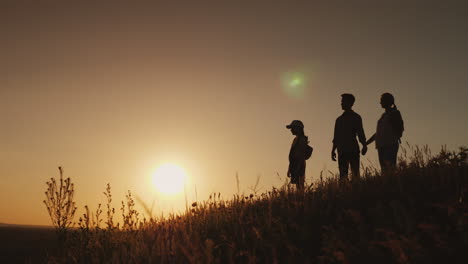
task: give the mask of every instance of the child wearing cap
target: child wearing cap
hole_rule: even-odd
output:
[[[304,127],[303,123],[299,120],[293,120],[290,125],[285,126],[292,131],[291,132],[295,137],[292,143],[291,148],[289,154],[289,165],[287,175],[291,179],[291,183],[296,185],[299,190],[303,190],[304,186],[305,179],[306,157],[306,150],[308,143],[308,137],[304,135]]]

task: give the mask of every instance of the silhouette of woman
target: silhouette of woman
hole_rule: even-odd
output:
[[[381,95],[380,104],[385,110],[380,119],[378,120],[376,132],[365,144],[370,144],[375,140],[378,153],[379,161],[382,171],[383,172],[387,172],[396,168],[397,156],[399,146],[404,128],[403,120],[401,114],[395,105],[395,101],[393,95],[389,93],[385,93]]]

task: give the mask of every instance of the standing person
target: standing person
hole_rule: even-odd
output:
[[[289,154],[289,166],[287,176],[291,178],[291,183],[296,185],[299,190],[303,190],[304,187],[305,177],[306,160],[308,157],[306,153],[308,147],[308,137],[304,135],[304,127],[303,123],[299,120],[293,120],[286,128],[290,129],[292,134],[296,136],[295,137],[292,143],[291,148]]]
[[[348,170],[351,166],[352,175],[352,179],[357,179],[360,175],[359,171],[360,163],[360,152],[358,143],[355,136],[357,136],[362,145],[362,155],[365,155],[367,151],[366,138],[363,128],[361,116],[352,110],[356,98],[351,94],[342,94],[341,104],[342,110],[344,110],[343,114],[336,119],[334,131],[333,145],[331,155],[332,160],[336,162],[336,151],[338,148],[338,162],[340,175],[340,179],[343,180],[348,178]]]
[[[375,140],[380,164],[382,172],[387,172],[396,168],[397,154],[401,140],[402,134],[404,130],[404,123],[401,114],[395,105],[395,101],[393,95],[389,93],[383,93],[380,100],[381,107],[386,110],[378,121],[376,132],[367,142],[368,145]]]

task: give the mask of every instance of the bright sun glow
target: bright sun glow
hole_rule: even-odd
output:
[[[153,177],[153,181],[154,185],[159,192],[170,195],[174,195],[180,193],[184,190],[184,186],[187,178],[186,174],[183,168],[174,164],[167,163],[162,165],[154,172]]]

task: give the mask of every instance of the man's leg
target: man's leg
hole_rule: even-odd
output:
[[[338,155],[338,161],[340,176],[340,180],[342,180],[347,179],[348,175],[349,159],[347,153],[339,152]]]
[[[298,190],[302,190],[301,191],[304,189],[305,181],[305,175],[301,175],[303,176],[299,176],[297,186]]]
[[[349,159],[350,164],[352,173],[352,180],[356,180],[360,178],[360,153],[358,152],[356,153],[350,153],[349,156],[350,156]]]

